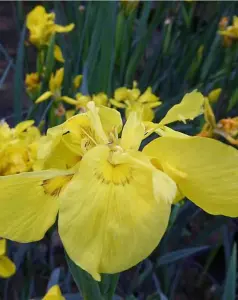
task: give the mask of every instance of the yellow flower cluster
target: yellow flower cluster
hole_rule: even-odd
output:
[[[29,41],[39,49],[49,45],[51,37],[57,33],[65,33],[74,30],[74,24],[70,24],[66,26],[62,26],[55,23],[55,13],[47,13],[43,6],[37,6],[27,15],[26,24],[29,31]],[[59,46],[55,45],[54,51],[55,57],[59,62],[64,62],[64,59],[61,50]]]
[[[160,106],[162,102],[158,100],[161,100],[157,96],[152,93],[151,87],[148,87],[143,94],[138,87],[136,82],[133,83],[133,88],[121,87],[115,90],[114,97],[110,99],[106,94],[102,92],[91,96],[89,95],[84,95],[80,93],[76,93],[75,99],[70,97],[61,95],[62,84],[64,75],[64,68],[60,68],[62,69],[57,70],[55,74],[56,75],[52,74],[49,84],[49,90],[44,93],[37,99],[35,103],[37,104],[49,99],[51,97],[56,101],[62,101],[75,107],[75,109],[67,111],[66,112],[62,106],[60,106],[61,110],[63,108],[67,118],[73,116],[77,111],[81,112],[85,112],[87,108],[87,104],[91,101],[93,101],[97,107],[101,105],[111,107],[111,106],[117,109],[125,109],[126,119],[132,111],[137,112],[142,111],[142,121],[152,121],[154,118],[154,113],[153,108]],[[82,75],[78,75],[74,78],[73,83],[74,89],[77,90],[81,83],[82,79]],[[28,88],[34,88],[35,83],[33,74],[28,75],[29,79],[33,77],[32,81],[29,83],[33,84]]]
[[[38,143],[40,138],[40,133],[37,127],[33,126],[34,121],[29,120],[20,123],[14,128],[10,128],[6,122],[1,122],[0,125],[0,175],[7,175],[30,171],[32,170],[35,159],[36,161]]]
[[[172,203],[185,196],[209,213],[234,217],[238,216],[238,186],[238,157],[237,150],[218,141],[197,136],[191,137],[171,129],[167,126],[173,122],[190,120],[204,112],[204,98],[201,93],[195,91],[185,95],[181,102],[170,109],[159,123],[143,122],[141,112],[133,111],[129,114],[127,122],[123,125],[120,113],[115,109],[104,106],[96,107],[94,101],[87,102],[87,111],[72,117],[62,124],[48,130],[47,135],[41,139],[38,155],[43,170],[0,177],[0,236],[19,242],[30,242],[40,240],[56,220],[58,214],[58,223],[59,233],[65,249],[70,258],[78,265],[92,275],[94,279],[100,280],[100,273],[117,273],[136,265],[150,254],[158,244],[167,228]],[[153,132],[161,136],[150,142],[141,150],[141,142]],[[19,202],[19,194],[23,196]]]
[[[162,102],[158,101],[161,99],[152,93],[152,91],[151,87],[148,87],[144,93],[140,93],[142,92],[137,88],[137,84],[135,81],[133,84],[133,88],[131,89],[125,87],[121,87],[115,90],[114,97],[114,99],[110,99],[110,103],[111,103],[113,107],[125,109],[127,119],[131,111],[140,112],[138,111],[142,110],[142,120],[145,121],[151,121],[154,119],[154,115],[153,108],[155,108],[159,106]]]

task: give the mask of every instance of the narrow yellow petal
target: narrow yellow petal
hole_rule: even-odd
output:
[[[56,88],[59,88],[57,89],[61,88],[64,76],[64,68],[62,68],[58,69],[55,73],[55,75],[54,79]]]
[[[17,134],[20,134],[21,133],[33,125],[35,121],[33,120],[28,120],[21,122],[16,125],[15,130]]]
[[[75,76],[75,77],[73,81],[73,85],[75,89],[78,89],[81,84],[83,77],[83,75],[79,75]]]
[[[53,95],[51,91],[48,91],[44,93],[34,102],[37,104],[47,100]]]
[[[160,198],[161,193],[153,186],[153,172],[137,163],[124,163],[112,166],[108,160],[111,152],[107,146],[97,146],[86,153],[80,164],[79,171],[60,198],[59,227],[59,232],[67,253],[75,263],[92,275],[94,279],[100,280],[100,273],[117,273],[132,267],[145,258],[155,249],[166,229],[170,212],[170,204],[164,199]],[[137,151],[136,158],[147,164],[147,158],[141,153]]]
[[[193,92],[186,94],[182,100],[179,104],[173,106],[168,112],[165,117],[161,120],[160,125],[165,125],[173,122],[178,121],[186,122],[187,119],[192,120],[203,112],[204,98],[202,94],[198,92],[194,91]]]
[[[77,100],[74,99],[67,96],[63,96],[59,99],[62,100],[67,103],[71,105],[77,105],[78,104]]]
[[[96,107],[94,102],[92,101],[91,101],[87,104],[88,110],[89,108],[88,115],[90,120],[93,128],[95,131],[99,139],[102,143],[108,143],[108,138],[104,131],[98,112],[98,110]]]
[[[68,171],[43,171],[39,172],[23,173],[16,175],[0,177],[0,212],[1,210],[0,219],[0,236],[6,238],[16,241],[23,242],[29,242],[39,240],[43,237],[45,233],[54,222],[58,211],[58,201],[57,197],[48,194],[44,187],[45,181],[54,177],[68,174]]]
[[[213,90],[208,94],[208,98],[211,103],[213,103],[217,102],[217,101],[219,98],[222,91],[222,89],[220,88],[218,88]]]
[[[164,171],[177,183],[181,193],[187,197],[196,204],[206,211],[212,214],[220,214],[237,218],[238,214],[238,152],[236,149],[209,138],[195,137],[181,138],[163,137],[155,140],[148,144],[143,150],[146,154],[157,158],[162,166]]]
[[[0,277],[5,278],[7,278],[13,275],[16,271],[16,267],[14,263],[6,256],[0,256]]]
[[[123,149],[128,150],[138,150],[145,133],[145,128],[140,118],[136,112],[131,112],[127,121],[123,129],[120,144]]]
[[[73,30],[75,26],[72,22],[71,24],[69,24],[65,26],[63,26],[55,24],[54,27],[55,32],[62,33],[64,33],[69,32]]]
[[[61,49],[58,45],[55,45],[54,48],[54,56],[56,60],[62,63],[63,63],[65,62]]]
[[[110,102],[114,107],[119,108],[123,108],[121,109],[126,108],[126,104],[123,103],[114,99],[110,99]]]
[[[49,289],[47,293],[43,298],[42,300],[65,300],[65,299],[62,295],[60,288],[58,285],[55,285],[53,286]]]
[[[155,129],[154,132],[156,132],[158,135],[163,136],[172,137],[176,137],[185,138],[190,136],[188,135],[187,135],[178,131],[172,129],[166,126],[163,126],[163,127]]]

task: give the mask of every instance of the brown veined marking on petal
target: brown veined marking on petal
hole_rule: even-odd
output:
[[[130,183],[133,178],[133,170],[129,164],[122,164],[114,165],[107,161],[99,168],[95,168],[94,171],[94,175],[102,184],[106,184],[107,185],[112,184],[117,186],[121,185],[124,186]]]
[[[73,176],[73,174],[69,174],[71,175],[59,176],[49,179],[43,180],[42,184],[41,185],[43,186],[45,194],[48,194],[55,197],[58,197],[60,194],[65,188],[71,180]]]

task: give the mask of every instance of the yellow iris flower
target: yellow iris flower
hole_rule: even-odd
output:
[[[219,28],[220,30],[218,31],[221,36],[223,36],[223,40],[224,46],[228,46],[227,47],[231,46],[233,41],[237,41],[238,39],[238,17],[234,15],[233,19],[233,23],[231,26],[227,26],[228,22],[228,20],[226,17],[221,20],[219,24]]]
[[[105,93],[99,93],[92,96],[86,95],[80,94],[82,93],[77,93],[76,96],[76,100],[68,97],[63,99],[64,101],[65,102],[71,105],[75,106],[76,110],[74,110],[71,110],[66,113],[66,116],[68,119],[67,115],[71,117],[71,116],[75,114],[76,111],[77,110],[81,111],[79,112],[84,112],[87,110],[87,106],[90,101],[93,101],[97,107],[98,106],[102,105],[103,106],[108,106],[109,102],[108,97]]]
[[[55,72],[55,76],[53,73],[51,76],[49,84],[49,91],[47,91],[40,96],[35,102],[37,104],[47,100],[51,97],[56,101],[63,101],[67,102],[71,101],[75,101],[75,100],[67,96],[62,96],[61,93],[62,86],[64,75],[64,68],[60,68]]]
[[[0,277],[5,278],[7,278],[15,274],[16,270],[16,266],[15,265],[6,255],[6,240],[4,239],[0,239]]]
[[[100,280],[100,273],[117,273],[132,267],[145,258],[155,249],[167,228],[171,205],[179,191],[209,213],[230,216],[238,216],[237,182],[238,178],[238,157],[237,150],[215,140],[198,137],[191,137],[181,134],[170,134],[157,138],[151,142],[140,152],[139,148],[146,135],[146,129],[138,112],[132,112],[123,128],[120,113],[113,109],[102,106],[97,108],[93,102],[88,102],[88,112],[74,116],[59,126],[49,129],[39,151],[40,159],[45,170],[9,176],[0,177],[0,236],[22,242],[29,242],[41,239],[50,226],[54,223],[58,213],[59,233],[66,251],[74,262],[92,275],[94,279]],[[193,92],[185,96],[181,103],[173,107],[161,121],[160,127],[163,131],[167,124],[179,120],[193,119],[200,113],[204,98],[199,92]],[[19,194],[24,195],[19,202]]]
[[[40,133],[37,127],[32,126],[35,121],[30,120],[19,123],[15,128],[10,128],[6,122],[2,122],[0,125],[0,175],[7,175],[19,173],[28,171],[32,170],[33,164],[36,159],[37,155],[38,142],[40,138]]]
[[[158,107],[162,103],[157,96],[152,93],[152,90],[149,86],[143,94],[141,94],[141,91],[137,88],[137,84],[135,81],[133,84],[133,88],[129,89],[125,87],[123,87],[116,89],[114,95],[114,99],[110,99],[111,104],[115,107],[120,109],[121,108],[126,110],[126,117],[127,119],[131,111],[139,112],[142,108],[142,120],[145,121],[152,121],[154,117],[154,115],[153,108]]]
[[[38,94],[40,90],[41,86],[41,82],[40,77],[38,73],[29,73],[31,74],[26,74],[25,83],[27,93],[29,96],[33,96]]]
[[[51,287],[43,298],[42,300],[65,300],[65,297],[63,297],[59,286],[57,285],[55,285]]]
[[[29,38],[30,42],[39,48],[48,45],[53,34],[58,33],[64,33],[73,30],[74,26],[72,23],[66,26],[62,26],[57,24],[55,24],[55,13],[50,13],[48,14],[43,6],[37,6],[27,15],[26,24],[26,25],[29,30],[30,35]]]

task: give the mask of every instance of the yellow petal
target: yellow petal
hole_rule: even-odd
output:
[[[168,112],[165,117],[161,120],[160,125],[165,125],[176,121],[180,121],[184,122],[188,119],[192,120],[203,112],[204,97],[201,93],[194,91],[193,92],[186,94],[182,100],[179,104],[173,106]]]
[[[148,144],[143,151],[148,155],[156,157],[167,174],[174,179],[182,193],[192,201],[206,211],[212,214],[220,214],[233,217],[238,216],[238,188],[237,184],[238,180],[238,154],[237,150],[220,142],[207,138],[197,137],[181,138],[163,137],[155,140]]]
[[[28,29],[30,29],[35,26],[36,26],[36,23],[40,21],[40,19],[46,15],[46,11],[44,7],[39,5],[38,4],[27,16],[26,21],[26,25]]]
[[[208,94],[208,98],[211,103],[213,103],[217,102],[218,98],[219,98],[222,91],[222,89],[220,88],[218,88],[213,90]]]
[[[96,137],[94,129],[92,128],[90,120],[87,114],[78,114],[69,119],[62,125],[63,131],[62,141],[64,144],[71,152],[72,153],[77,156],[83,156],[85,152],[89,150],[97,144],[96,139]],[[61,150],[60,152],[57,152],[60,154]]]
[[[69,32],[73,30],[75,26],[72,22],[71,24],[69,24],[65,26],[63,26],[55,24],[54,27],[55,32],[62,33]]]
[[[155,115],[152,109],[147,105],[143,105],[143,109],[142,118],[143,121],[151,121],[153,120]]]
[[[61,49],[58,45],[55,45],[54,48],[54,56],[56,60],[62,63],[63,63],[65,62]]]
[[[19,134],[21,133],[30,127],[34,124],[34,120],[28,120],[26,121],[20,122],[15,128],[16,133]]]
[[[121,109],[126,108],[126,104],[122,103],[119,101],[112,99],[110,99],[110,102],[114,107],[119,108],[123,108]]]
[[[0,277],[5,278],[7,278],[13,275],[16,271],[16,267],[14,263],[6,256],[0,256]]]
[[[71,105],[77,105],[78,103],[76,100],[67,96],[63,96],[59,99],[62,100],[67,103]]]
[[[43,237],[45,233],[54,222],[58,211],[58,203],[57,198],[47,193],[44,187],[46,180],[58,176],[69,174],[67,171],[42,171],[38,172],[24,173],[16,175],[0,177],[0,212],[1,210],[0,219],[0,236],[6,238],[16,241],[23,242],[29,242],[39,240]]]
[[[98,111],[102,126],[105,132],[106,132],[109,136],[110,132],[116,133],[114,132],[120,133],[120,132],[122,128],[122,121],[120,113],[114,109],[103,106],[100,106]]]
[[[6,252],[6,239],[0,239],[0,256],[4,255]]]
[[[59,232],[66,251],[73,261],[92,275],[96,280],[100,280],[100,273],[117,273],[133,266],[148,256],[158,244],[166,229],[170,211],[170,204],[163,199],[158,199],[153,184],[153,172],[135,163],[125,163],[112,166],[108,161],[110,154],[109,148],[105,146],[98,146],[86,153],[80,164],[79,172],[62,194],[60,202],[59,225]],[[137,152],[138,159],[147,161],[146,157],[141,153]]]
[[[55,74],[54,80],[55,82],[55,86],[56,88],[60,88],[62,85],[63,80],[64,76],[64,68],[61,68],[57,70]]]
[[[187,135],[178,131],[172,129],[166,126],[161,127],[163,128],[158,128],[155,130],[153,131],[156,132],[158,135],[163,136],[172,137],[176,137],[185,138],[190,136],[188,135]]]
[[[81,84],[83,77],[83,75],[79,75],[75,76],[75,77],[73,81],[73,85],[75,89],[78,89]]]
[[[47,136],[42,138],[39,143],[38,160],[39,165],[41,169],[48,169],[52,168],[63,169],[69,169],[75,165],[81,158],[82,152],[83,151],[79,152],[80,147],[77,147],[77,152],[75,152],[70,148],[71,144],[75,144],[72,140],[71,135],[69,135],[69,129],[64,127],[65,122],[64,124],[51,128],[47,132]],[[81,139],[79,143],[80,146]]]
[[[213,130],[216,126],[216,121],[214,113],[207,97],[205,97],[204,108],[204,116],[206,123],[210,125]]]
[[[42,300],[65,300],[65,299],[62,295],[60,288],[58,285],[55,285],[53,286],[49,289],[47,293],[43,298]]]
[[[152,88],[150,87],[148,87],[144,93],[139,97],[138,101],[142,103],[155,102],[157,102],[159,99],[159,97],[158,97],[152,93]]]
[[[37,104],[42,102],[48,99],[53,95],[51,91],[48,91],[44,93],[34,102]]]
[[[128,150],[138,150],[145,133],[145,128],[143,123],[142,123],[140,118],[136,112],[131,112],[127,121],[123,129],[120,144],[123,149]]]
[[[128,97],[128,89],[125,87],[121,87],[117,89],[116,89],[114,93],[115,102],[116,101],[120,101],[118,102],[126,100]]]
[[[88,115],[93,128],[95,131],[99,139],[102,143],[108,143],[108,138],[104,131],[98,112],[98,110],[96,107],[94,102],[92,101],[91,101],[87,104],[88,110],[89,108]]]

